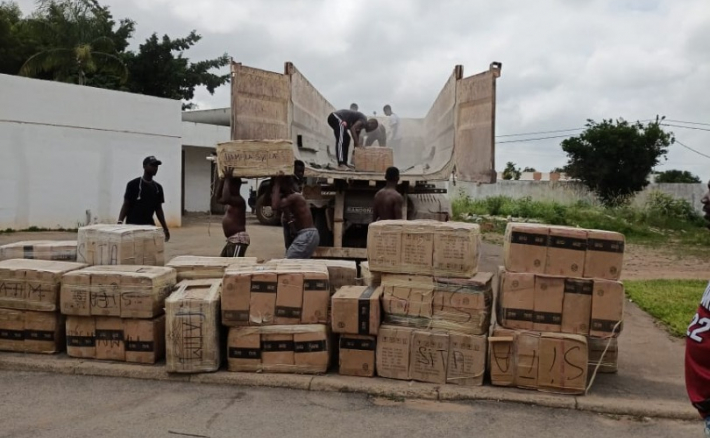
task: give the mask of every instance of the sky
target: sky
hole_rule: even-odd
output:
[[[682,169],[710,180],[710,3],[706,0],[488,0],[104,0],[100,3],[110,6],[115,18],[129,17],[137,23],[133,43],[134,48],[154,32],[180,38],[194,29],[204,38],[185,55],[195,61],[228,53],[237,63],[282,73],[284,62],[292,62],[335,107],[345,108],[355,101],[367,115],[389,103],[401,117],[423,117],[457,63],[463,65],[465,76],[485,71],[493,60],[502,63],[502,74],[497,83],[496,166],[500,172],[508,161],[545,172],[567,163],[559,144],[564,138],[531,139],[578,134],[582,130],[528,135],[514,135],[582,128],[588,119],[650,120],[660,115],[674,121],[667,129],[675,133],[677,140],[697,153],[676,144],[657,170]],[[200,109],[229,107],[229,88],[223,85],[212,96],[205,90],[198,90],[195,101]],[[34,9],[34,0],[16,1],[26,13]]]

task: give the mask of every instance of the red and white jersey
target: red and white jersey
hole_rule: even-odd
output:
[[[710,282],[701,299],[699,307],[688,328],[686,341],[685,368],[686,387],[690,400],[704,418],[710,415]]]

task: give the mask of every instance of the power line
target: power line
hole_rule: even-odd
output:
[[[676,139],[675,143],[679,144],[681,146],[698,154],[707,158],[710,158],[710,155],[707,155],[692,148],[682,143]]]
[[[525,136],[530,135],[534,135],[554,133],[567,132],[572,131],[576,131],[586,129],[583,127],[581,128],[565,129],[561,130],[543,131],[523,133],[513,134],[499,135],[495,136],[499,138],[506,137]]]
[[[523,142],[534,141],[550,139],[561,138],[567,138],[570,136],[568,135],[557,135],[559,136],[540,137],[536,138],[524,139],[508,140],[506,141],[496,142],[496,144],[513,143]]]
[[[674,120],[668,119],[664,119],[668,122],[679,123],[696,125],[709,126],[710,126],[710,123],[690,122],[686,121]]]
[[[678,125],[675,124],[661,123],[662,126],[676,127],[680,128],[696,130],[706,131],[710,132],[710,129],[706,128],[695,127]]]

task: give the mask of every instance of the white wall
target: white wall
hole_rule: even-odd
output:
[[[207,148],[212,152],[218,143],[226,142],[230,140],[230,128],[227,126],[222,126],[200,123],[187,122],[183,121],[181,124],[182,145]]]
[[[156,179],[164,186],[166,200],[164,210],[169,226],[179,226],[181,222],[181,103],[177,101],[47,81],[0,75],[0,217],[0,228],[24,229],[33,226],[52,228],[61,227],[73,228],[86,223],[88,211],[92,221],[114,223],[120,210],[126,183],[142,174],[142,159],[153,154],[163,162]]]

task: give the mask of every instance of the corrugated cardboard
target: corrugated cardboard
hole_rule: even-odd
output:
[[[210,372],[218,370],[221,362],[220,345],[220,306],[221,280],[187,280],[176,284],[176,290],[165,300],[166,310],[166,368],[168,372],[185,373]]]
[[[77,261],[91,265],[137,265],[164,266],[164,233],[161,228],[153,226],[97,224],[79,228],[77,246]]]
[[[373,377],[375,374],[375,357],[377,342],[377,337],[373,336],[351,335],[341,335],[339,341],[339,374],[344,375],[367,377]]]
[[[431,327],[440,329],[453,330],[457,332],[478,335],[487,334],[489,330],[492,302],[492,282],[493,274],[480,272],[470,279],[457,279],[436,277],[434,285],[433,317]]]
[[[561,332],[573,334],[588,335],[591,315],[592,294],[594,285],[592,280],[580,279],[573,279],[567,278],[564,284],[564,296],[562,318]]]
[[[535,276],[534,308],[533,319],[533,329],[537,331],[556,332],[561,332],[564,291],[565,279],[561,277],[555,277]]]
[[[453,277],[470,278],[478,272],[478,263],[480,258],[479,249],[481,244],[480,239],[480,230],[478,225],[459,222],[435,222],[433,265],[433,274],[440,277]]]
[[[521,223],[508,223],[506,227],[503,252],[504,256],[504,262],[506,270],[510,272],[529,273],[535,273],[540,274],[544,273],[547,259],[547,252],[549,233],[549,227],[544,225]]]
[[[486,368],[487,336],[475,336],[451,332],[449,333],[448,360],[446,378],[446,383],[467,386],[482,386],[483,380]]]
[[[274,259],[264,263],[264,266],[273,266],[282,269],[288,269],[295,266],[302,267],[325,266],[328,271],[331,295],[332,295],[339,289],[344,286],[349,286],[356,285],[357,277],[357,263],[354,261],[332,259],[311,259],[307,260],[293,259]]]
[[[260,272],[251,275],[250,299],[249,304],[249,321],[250,325],[268,325],[275,324],[276,302],[278,287],[278,274],[275,272]]]
[[[14,309],[0,309],[0,350],[30,353],[44,353],[49,354],[62,351],[64,347],[64,330],[62,316],[54,312],[39,312]]]
[[[303,274],[298,273],[284,273],[278,275],[278,281],[275,312],[275,324],[286,325],[300,323],[302,315],[301,315],[303,304],[304,292],[303,294],[304,282]]]
[[[621,322],[623,318],[624,306],[624,288],[621,282],[606,280],[594,280],[594,285],[592,301],[590,336],[604,338],[612,336],[618,336],[622,329]]]
[[[124,265],[115,266],[94,266],[68,273],[63,276],[62,282],[60,307],[63,314],[81,316],[114,316],[126,318],[141,318],[150,319],[163,313],[165,299],[171,292],[176,283],[176,274],[174,269],[166,267]]]
[[[377,338],[376,357],[376,364],[377,374],[382,377],[404,380],[409,380],[410,376],[410,357],[412,336],[415,330],[413,328],[382,325],[379,330]]]
[[[599,364],[598,373],[614,373],[618,372],[618,338],[609,338],[607,339],[587,337],[589,353],[588,363],[589,372],[593,372]]]
[[[361,276],[363,283],[363,285],[367,286],[371,286],[375,287],[380,286],[381,282],[381,274],[378,272],[372,272],[369,267],[369,262],[364,261],[360,263]]]
[[[584,277],[589,278],[595,278],[615,280],[619,280],[622,270],[625,245],[625,238],[623,234],[609,231],[595,230],[588,230],[587,250],[586,255],[584,271]]]
[[[292,142],[284,139],[277,139],[273,140],[233,140],[229,142],[219,143],[217,147],[217,167],[220,178],[224,176],[224,171],[228,168],[234,168],[233,173],[235,177],[247,178],[264,177],[282,175],[291,175],[293,171],[293,164],[295,159]]]
[[[353,151],[352,159],[354,167],[357,171],[380,172],[384,174],[386,172],[387,168],[393,166],[393,149],[386,147],[356,147]]]
[[[59,261],[76,262],[77,254],[77,241],[24,241],[7,244],[0,247],[0,261],[12,259],[29,259]]]
[[[124,319],[124,332],[125,358],[126,362],[136,363],[153,364],[164,357],[165,353],[165,314],[151,320],[133,319]]]
[[[177,281],[199,279],[222,278],[227,267],[235,265],[242,266],[257,266],[257,257],[251,257],[236,258],[222,257],[183,256],[178,256],[169,261],[166,266],[176,269],[177,275]]]
[[[67,354],[71,357],[82,358],[96,358],[96,321],[94,317],[76,316],[68,316],[66,319]]]
[[[497,327],[492,332],[492,336],[488,338],[489,344],[489,367],[491,382],[493,386],[515,386],[516,378],[515,343],[516,331]]]
[[[125,361],[125,350],[123,322],[120,318],[114,317],[107,317],[99,316],[95,317],[96,359],[112,360],[121,361]]]
[[[539,343],[540,339],[540,332],[533,332],[519,331],[516,336],[515,359],[515,383],[518,387],[525,388],[534,389],[538,388],[538,381],[540,361]]]
[[[23,310],[46,311],[57,311],[59,302],[59,290],[62,277],[65,273],[85,267],[86,265],[78,263],[54,261],[19,259],[0,261],[0,307]]]
[[[377,335],[381,320],[380,305],[380,298],[382,295],[382,287],[376,289],[371,287],[363,286],[347,286],[340,289],[332,298],[332,325],[334,333],[349,334],[372,335]]]
[[[434,289],[434,278],[429,276],[406,275],[394,274],[382,274],[382,297],[383,311],[387,314],[391,315],[432,318],[433,313]]]
[[[586,338],[582,336],[564,334],[542,333],[539,346],[540,356],[538,380],[539,389],[543,391],[567,394],[583,394],[586,388],[587,376],[588,350]]]
[[[533,329],[533,323],[535,290],[535,275],[526,273],[513,273],[503,271],[500,277],[500,291],[499,296],[501,312],[500,319],[501,325],[507,328],[514,329]]]
[[[412,334],[412,344],[410,358],[410,378],[414,380],[425,382],[442,384],[446,383],[446,379],[448,358],[448,350],[449,336],[444,332],[439,331],[417,330]]]
[[[558,227],[552,226],[550,229],[545,270],[545,274],[550,275],[573,277],[582,277],[585,264],[587,241],[587,230],[567,227]]]
[[[228,344],[228,371],[237,371],[299,373],[326,373],[330,361],[329,332],[325,325],[317,324],[308,325],[290,325],[251,327],[234,327],[229,329]]]
[[[330,268],[324,270],[320,267],[303,265],[302,269],[303,281],[303,306],[301,314],[301,324],[320,324],[329,322],[328,311],[332,289],[331,285],[329,284]]]

